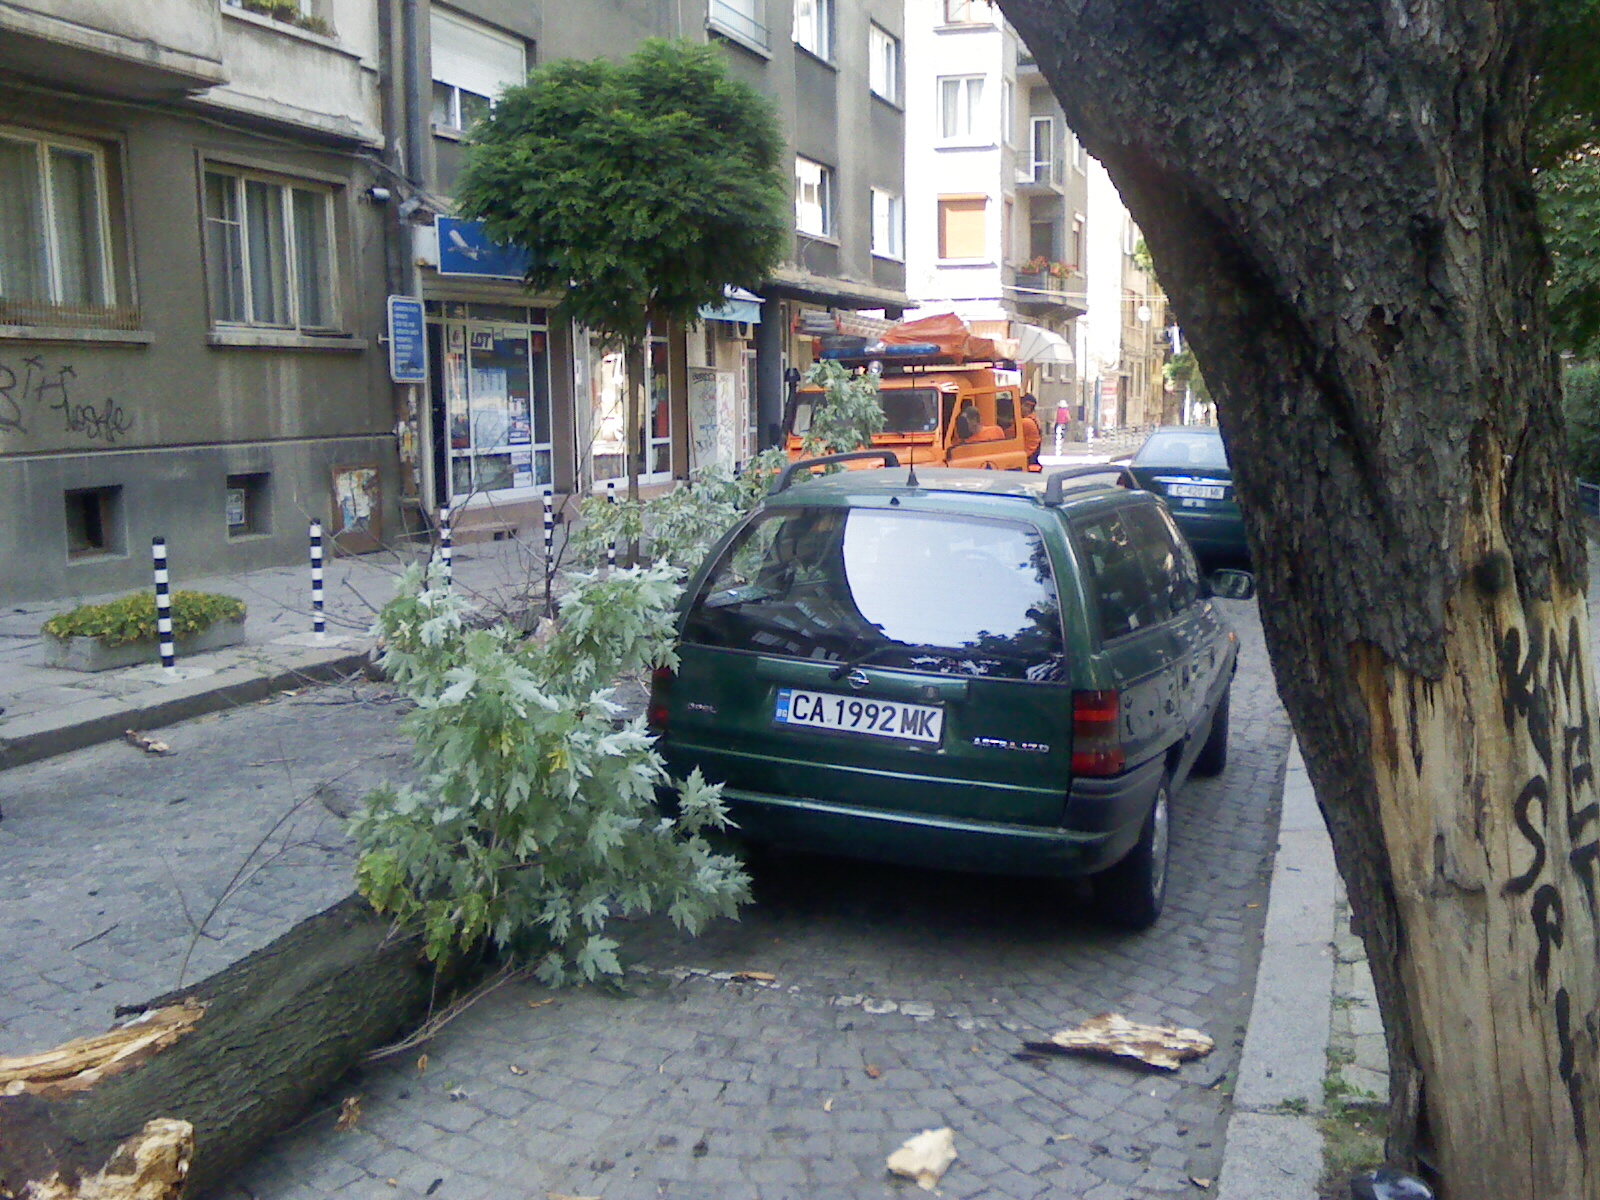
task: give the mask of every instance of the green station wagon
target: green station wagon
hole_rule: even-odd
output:
[[[758,509],[721,539],[690,583],[679,627],[679,669],[657,672],[648,713],[670,771],[680,777],[696,767],[720,782],[742,837],[783,847],[945,869],[1052,877],[1092,876],[1097,906],[1112,923],[1143,929],[1159,916],[1165,891],[1171,795],[1191,771],[1216,773],[1225,766],[1229,687],[1236,665],[1236,639],[1209,598],[1212,589],[1160,499],[1115,486],[1115,468],[1079,468],[1046,476],[976,470],[901,469],[893,452],[878,451],[793,463]],[[818,463],[875,456],[888,465],[793,483]],[[1215,582],[1241,598],[1254,589],[1248,574],[1223,571]]]

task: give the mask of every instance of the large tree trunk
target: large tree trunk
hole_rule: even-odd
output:
[[[1600,849],[1582,541],[1575,525],[1543,295],[1545,269],[1524,155],[1536,32],[1528,0],[1225,3],[1220,0],[1001,0],[1089,149],[1104,162],[1141,227],[1218,404],[1260,580],[1267,641],[1369,953],[1390,1043],[1393,1155],[1431,1160],[1452,1200],[1600,1197],[1600,1076],[1595,861]]]
[[[264,1140],[289,1124],[370,1050],[417,1020],[430,1005],[437,979],[415,938],[390,936],[390,923],[355,896],[302,923],[265,948],[193,987],[150,1001],[144,1011],[163,1009],[176,1035],[134,1057],[131,1066],[104,1069],[100,1078],[50,1079],[25,1089],[16,1081],[0,1095],[0,1196],[17,1195],[58,1175],[67,1186],[103,1171],[119,1146],[162,1131],[147,1122],[188,1122],[194,1130],[186,1196],[198,1197],[234,1172]]]

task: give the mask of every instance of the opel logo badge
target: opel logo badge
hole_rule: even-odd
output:
[[[867,686],[869,682],[868,677],[858,669],[852,671],[847,677],[847,681],[853,689],[859,690]]]

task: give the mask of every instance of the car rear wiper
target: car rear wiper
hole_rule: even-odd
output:
[[[853,658],[843,661],[830,672],[828,678],[832,681],[838,681],[857,668],[873,661],[882,654],[892,652],[920,651],[938,653],[940,648],[925,645],[911,644],[895,642],[884,642]]]

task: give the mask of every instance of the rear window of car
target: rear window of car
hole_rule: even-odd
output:
[[[1065,678],[1059,602],[1047,550],[1038,531],[1026,523],[880,509],[818,507],[783,510],[753,520],[721,555],[691,608],[684,632],[685,642],[804,659],[845,662],[940,674],[1051,681]]]
[[[1228,470],[1229,466],[1223,441],[1219,435],[1175,431],[1153,433],[1131,462],[1137,466],[1149,465],[1165,467],[1188,466]]]

